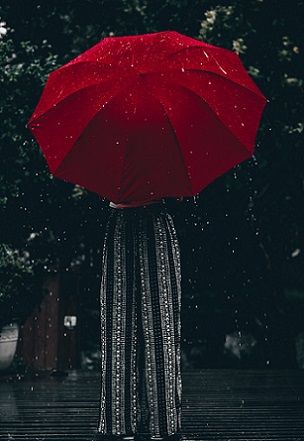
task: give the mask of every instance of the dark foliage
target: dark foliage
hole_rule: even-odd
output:
[[[0,242],[7,243],[22,256],[25,251],[33,268],[39,266],[46,270],[79,268],[82,276],[83,304],[97,305],[100,258],[103,228],[107,217],[107,203],[80,188],[51,178],[41,153],[25,126],[36,105],[49,72],[71,59],[106,36],[144,33],[171,29],[236,51],[259,87],[269,100],[263,115],[257,139],[256,156],[219,179],[202,192],[196,201],[186,200],[184,204],[172,208],[180,239],[183,259],[184,323],[185,352],[191,346],[196,352],[196,365],[295,366],[294,337],[303,330],[303,315],[304,183],[303,126],[304,117],[303,82],[304,50],[302,29],[304,5],[302,0],[281,1],[275,0],[221,1],[217,3],[199,0],[114,0],[50,1],[46,2],[10,0],[1,5],[0,12],[4,30],[0,41],[1,65],[1,142],[0,205],[2,223]],[[256,343],[251,359],[225,356],[222,350],[226,336],[234,334],[253,335]]]

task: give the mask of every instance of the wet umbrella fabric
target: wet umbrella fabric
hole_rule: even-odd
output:
[[[54,176],[83,186],[117,203],[170,196],[187,196],[194,195],[223,173],[253,154],[257,129],[266,100],[244,68],[237,54],[170,31],[136,36],[106,38],[67,64],[51,73],[37,107],[28,125],[38,142],[45,156],[51,172]]]

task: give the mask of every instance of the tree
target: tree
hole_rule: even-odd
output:
[[[275,0],[221,1],[215,6],[213,2],[200,0],[102,0],[65,1],[53,0],[43,3],[32,0],[25,3],[12,0],[1,6],[0,51],[2,63],[0,82],[2,88],[1,101],[3,128],[0,136],[1,160],[0,186],[1,190],[0,208],[3,220],[0,242],[8,244],[20,253],[27,252],[33,268],[49,271],[60,267],[67,271],[79,266],[83,275],[83,289],[98,293],[97,288],[100,258],[96,237],[101,245],[103,228],[107,214],[106,202],[80,188],[51,178],[43,157],[25,126],[36,105],[49,72],[68,61],[106,36],[144,33],[172,29],[226,48],[235,50],[259,87],[269,100],[263,115],[257,141],[255,158],[242,164],[216,181],[203,191],[195,203],[190,199],[181,207],[173,209],[181,240],[184,273],[183,280],[185,296],[209,291],[215,308],[221,308],[227,318],[225,329],[219,330],[222,334],[235,330],[245,332],[250,322],[261,323],[257,327],[266,355],[271,350],[264,338],[272,338],[272,347],[276,346],[274,330],[278,330],[278,318],[283,315],[292,336],[301,330],[300,318],[286,302],[285,288],[303,291],[304,279],[300,270],[303,265],[303,155],[302,151],[303,123],[303,41],[301,29],[304,18],[302,0],[296,0],[286,3]],[[289,362],[280,360],[277,349],[271,359],[272,366]],[[191,308],[195,308],[198,296],[194,295]],[[291,328],[291,317],[297,318]],[[248,311],[253,311],[248,322]],[[201,295],[202,303],[207,296]]]

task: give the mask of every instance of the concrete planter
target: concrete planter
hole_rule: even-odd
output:
[[[0,371],[5,370],[9,368],[14,358],[17,346],[18,339],[19,333],[19,327],[17,323],[12,323],[1,328],[0,333]]]

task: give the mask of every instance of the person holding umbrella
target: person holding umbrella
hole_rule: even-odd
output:
[[[100,413],[98,432],[101,438],[131,438],[138,433],[147,432],[149,438],[154,440],[175,437],[180,429],[181,389],[180,360],[180,303],[181,293],[180,256],[175,228],[162,200],[167,197],[194,196],[224,172],[253,155],[257,129],[266,100],[246,71],[236,53],[210,45],[172,31],[134,36],[106,38],[64,66],[51,73],[39,103],[28,125],[39,143],[54,176],[78,184],[112,201],[103,250],[101,294],[101,343],[102,363]]]
[[[140,433],[150,433],[150,440],[177,439],[176,435],[180,429],[181,392],[180,347],[181,270],[178,240],[171,216],[162,200],[148,200],[140,203],[118,204],[110,203],[111,210],[107,228],[103,251],[101,294],[101,333],[102,379],[100,415],[98,430],[99,434],[110,434],[115,436],[101,436],[100,439],[133,439],[134,435]]]

